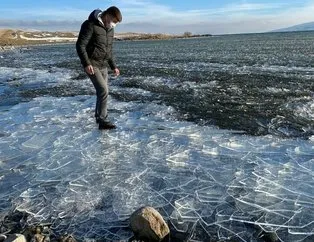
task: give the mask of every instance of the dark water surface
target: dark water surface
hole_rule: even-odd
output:
[[[146,101],[147,97],[123,92],[125,87],[148,91],[152,93],[151,99],[173,106],[180,114],[181,119],[191,121],[204,125],[216,125],[222,128],[240,130],[253,135],[264,135],[269,133],[286,137],[308,137],[313,135],[314,49],[313,39],[314,33],[289,33],[248,35],[220,36],[209,38],[180,40],[158,41],[116,42],[115,49],[116,58],[121,70],[122,75],[118,82],[112,81],[112,85],[117,86],[119,90],[111,92],[114,97],[126,101]],[[78,83],[80,78],[85,78],[85,74],[80,72],[80,68],[73,45],[37,47],[14,54],[3,53],[5,58],[0,59],[1,66],[14,67],[25,67],[52,71],[56,68],[65,68],[71,70],[71,77],[73,83],[55,87],[50,90],[45,90],[46,86],[39,83],[20,87],[22,91],[21,97],[36,96],[48,94],[60,96],[83,94],[87,92],[84,88],[80,88]],[[33,89],[39,90],[34,94]],[[26,90],[32,90],[31,94]]]

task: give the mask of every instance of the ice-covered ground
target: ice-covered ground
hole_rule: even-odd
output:
[[[27,103],[21,103],[1,113],[0,130],[0,207],[7,210],[13,204],[18,210],[29,212],[29,223],[44,222],[53,222],[53,228],[60,231],[74,232],[79,238],[101,238],[110,240],[125,239],[131,236],[126,220],[133,211],[143,205],[149,205],[157,208],[178,231],[189,233],[194,240],[202,241],[207,234],[214,235],[221,239],[233,238],[237,241],[254,241],[256,226],[260,226],[264,231],[276,233],[282,241],[300,241],[314,234],[314,180],[314,140],[282,139],[270,136],[253,137],[211,127],[203,127],[192,123],[176,121],[174,110],[170,107],[154,103],[121,102],[110,98],[111,115],[118,128],[114,131],[99,131],[93,119],[94,96],[77,96],[75,97],[38,97]]]
[[[271,41],[275,35],[261,36],[257,45],[253,36],[236,36],[184,41],[146,42],[120,42],[117,52],[122,75],[119,79],[110,80],[110,116],[119,128],[113,131],[99,131],[93,117],[95,99],[92,85],[82,71],[73,46],[32,47],[3,53],[0,62],[0,219],[13,208],[29,213],[27,223],[50,222],[55,233],[73,232],[77,238],[98,238],[103,241],[126,240],[131,236],[127,219],[134,210],[144,205],[151,205],[159,210],[174,230],[181,232],[192,241],[226,240],[237,241],[267,241],[267,236],[287,242],[294,241],[312,242],[314,238],[314,193],[313,78],[314,71],[308,49],[313,41],[304,33],[306,42],[296,42],[286,51],[281,51],[282,37]],[[180,50],[195,46],[189,54]],[[291,46],[288,37],[284,41],[286,47]]]

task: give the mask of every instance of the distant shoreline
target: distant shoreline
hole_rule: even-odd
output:
[[[194,35],[190,33],[186,33],[182,35],[178,35],[160,34],[156,34],[138,33],[127,33],[123,34],[118,34],[115,36],[115,40],[120,41],[125,41],[144,40],[161,40],[180,39],[186,39],[195,38],[206,37],[210,37],[213,35],[207,34],[200,34]]]
[[[22,47],[42,45],[70,44],[76,42],[78,36],[78,32],[59,32],[37,31],[16,30],[12,29],[0,29],[0,51],[8,50],[13,49],[16,47]],[[283,34],[309,32],[314,32],[314,31],[310,30],[307,31],[300,31],[278,32],[247,33],[229,34],[212,35],[210,34],[194,34],[187,32],[181,35],[167,34],[163,34],[159,33],[155,34],[147,33],[134,33],[130,32],[126,33],[115,33],[115,41],[134,41],[157,40],[187,39],[199,38],[214,37],[222,36],[239,35],[264,34]]]
[[[48,45],[61,44],[72,43],[76,42],[79,33],[69,32],[58,32],[36,31],[29,31],[6,29],[0,29],[0,51],[13,49],[15,47],[23,47],[35,45]],[[149,40],[159,40],[182,39],[191,38],[208,37],[213,36],[209,34],[199,35],[194,35],[189,32],[187,32],[182,35],[157,34],[135,33],[118,33],[114,36],[116,41],[126,41]]]
[[[0,50],[10,49],[13,47],[20,47],[34,45],[41,45],[61,43],[71,43],[76,41],[77,37],[75,33],[51,32],[33,32],[17,30],[6,29],[2,29],[0,32]]]

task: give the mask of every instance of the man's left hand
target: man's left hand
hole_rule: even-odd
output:
[[[116,77],[120,75],[120,70],[117,68],[116,67],[113,71],[113,72]]]

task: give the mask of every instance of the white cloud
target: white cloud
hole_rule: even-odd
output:
[[[0,16],[4,16],[8,15],[5,13],[15,13],[12,17],[15,20],[21,20],[26,18],[32,21],[35,20],[71,20],[80,18],[80,16],[85,16],[85,18],[87,17],[90,12],[87,10],[77,9],[68,7],[64,7],[62,8],[38,8],[16,9],[12,9],[4,8],[0,9]],[[23,13],[21,14],[16,14],[16,13]]]
[[[128,31],[145,32],[181,33],[188,31],[195,33],[207,33],[218,34],[233,33],[256,32],[263,32],[290,26],[306,22],[314,21],[314,4],[312,0],[306,5],[295,7],[296,3],[292,4],[281,2],[265,4],[261,3],[250,3],[247,1],[242,1],[237,4],[226,5],[219,8],[200,9],[196,8],[184,11],[174,9],[167,5],[158,4],[150,0],[113,0],[107,1],[106,5],[116,5],[121,9],[123,16],[123,23],[116,29],[121,32]],[[31,9],[23,10],[23,18],[29,16],[29,26],[37,20],[44,20],[43,25],[46,29],[47,25],[47,20],[51,25],[56,20],[56,25],[61,26],[59,21],[63,21],[65,29],[67,20],[72,31],[80,27],[77,23],[73,24],[73,21],[81,22],[86,19],[92,9],[83,9],[63,8],[61,9]],[[17,10],[0,9],[0,17],[4,11],[9,12],[16,12]],[[37,21],[35,26],[40,26],[41,23]],[[22,22],[27,25],[26,20]]]
[[[232,4],[224,6],[220,8],[210,9],[192,9],[185,11],[178,11],[171,8],[169,6],[156,4],[150,1],[138,0],[133,1],[127,0],[118,1],[119,5],[123,11],[127,23],[136,21],[147,22],[153,22],[158,20],[164,22],[177,22],[182,23],[187,22],[191,22],[191,18],[200,19],[203,21],[205,20],[209,20],[214,17],[224,17],[232,15],[246,14],[250,12],[255,12],[260,11],[280,9],[288,4],[280,3],[265,4],[255,3],[248,3]]]
[[[281,3],[269,3],[265,4],[259,3],[241,3],[239,4],[231,4],[226,6],[222,8],[225,12],[240,12],[245,11],[268,10],[272,10],[284,7],[285,6],[287,6],[287,4]]]
[[[309,22],[314,21],[313,13],[314,9],[314,5],[312,1],[305,6],[295,7],[295,4],[283,3],[272,3],[268,4],[256,3],[243,3],[227,5],[220,8],[210,9],[193,9],[186,11],[179,11],[172,9],[168,6],[160,5],[154,3],[150,1],[138,0],[134,1],[126,0],[119,1],[123,10],[125,27],[130,27],[136,25],[136,29],[143,27],[143,32],[155,32],[156,28],[149,29],[149,26],[154,24],[164,28],[157,28],[165,30],[162,32],[176,32],[181,33],[188,30],[193,32],[218,34],[227,33],[260,32],[271,31],[271,30],[298,24],[305,22]]]
[[[247,3],[244,3],[240,4],[233,4],[227,5],[223,7],[214,9],[209,9],[191,10],[186,13],[190,14],[189,13],[196,15],[203,16],[221,15],[238,14],[244,14],[250,12],[258,12],[266,10],[270,10],[275,11],[273,10],[279,9],[287,5],[285,4],[277,4],[279,3],[273,4],[266,4],[250,3],[252,4]]]

